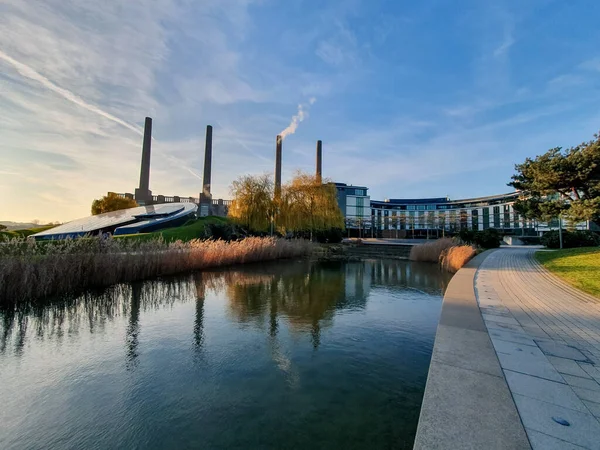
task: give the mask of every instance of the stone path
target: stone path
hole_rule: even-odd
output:
[[[489,255],[480,266],[475,279],[475,288],[480,310],[520,416],[533,449],[600,449],[600,300],[569,286],[548,272],[533,259],[534,249],[497,249]]]

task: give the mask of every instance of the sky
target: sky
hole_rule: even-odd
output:
[[[448,196],[452,199],[506,193],[515,164],[557,146],[568,147],[590,139],[600,128],[600,2],[593,0],[496,0],[425,0],[420,2],[395,0],[102,0],[3,0],[0,4],[0,220],[65,221],[89,215],[92,200],[110,192],[133,192],[139,181],[143,123],[146,116],[154,118],[150,184],[153,194],[195,196],[201,191],[205,127],[213,124],[212,197],[229,198],[231,181],[243,174],[273,173],[276,136],[302,111],[294,133],[288,133],[283,144],[283,180],[289,180],[298,169],[314,173],[316,139],[323,140],[323,175],[334,181],[367,186],[372,199]]]

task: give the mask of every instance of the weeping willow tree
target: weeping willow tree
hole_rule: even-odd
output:
[[[269,175],[254,176],[248,175],[243,176],[234,181],[231,188],[233,200],[229,210],[229,217],[236,222],[250,230],[261,232],[268,231],[272,225],[282,234],[292,233],[297,234],[306,232],[311,235],[315,232],[330,230],[334,228],[344,229],[344,219],[337,202],[337,192],[334,184],[320,181],[317,177],[298,172],[290,182],[283,186],[279,195],[275,196],[274,185]]]
[[[232,183],[231,190],[233,200],[229,210],[228,216],[233,220],[242,226],[250,230],[261,232],[270,230],[274,207],[273,200],[274,188],[273,183],[269,175],[251,176],[253,175],[245,175],[240,177]]]
[[[311,234],[318,231],[323,231],[335,228],[344,229],[344,218],[337,201],[337,192],[334,183],[323,182],[314,176],[298,172],[294,178],[283,187],[280,198],[276,200],[278,213],[276,218],[278,229],[294,233],[306,231]]]

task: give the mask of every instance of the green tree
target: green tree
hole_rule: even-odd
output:
[[[116,193],[110,192],[107,195],[99,199],[95,199],[92,203],[91,210],[92,215],[102,214],[108,212],[136,207],[139,205],[132,199],[118,196]]]
[[[7,226],[2,224],[0,224],[0,231],[3,231],[7,229]]]
[[[270,229],[274,208],[274,185],[270,176],[265,174],[256,176],[250,175],[245,175],[240,177],[232,183],[231,191],[233,200],[229,210],[228,216],[240,225],[245,227],[249,230],[260,232],[268,231]]]
[[[316,231],[322,231],[334,228],[344,229],[344,218],[337,201],[337,192],[334,184],[327,181],[322,182],[315,176],[299,172],[292,180],[283,187],[280,202],[277,206],[279,211],[276,221],[278,227],[282,228],[287,232],[309,231],[311,234]]]
[[[551,149],[544,154],[533,159],[527,158],[524,163],[515,165],[516,174],[511,177],[513,181],[507,184],[522,192],[521,198],[515,202],[514,209],[527,218],[547,221],[560,215],[572,222],[577,222],[588,220],[600,223],[600,135],[596,134],[595,139],[565,150],[559,147]]]
[[[442,231],[442,236],[445,237],[445,232],[447,219],[445,211],[440,210],[437,215],[438,225],[439,229],[440,227]]]
[[[427,214],[426,218],[427,232],[427,238],[429,238],[429,236],[430,230],[434,230],[436,226],[436,216],[434,211],[428,211]]]

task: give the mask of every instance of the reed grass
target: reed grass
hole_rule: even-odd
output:
[[[239,241],[199,240],[167,242],[161,238],[149,241],[91,238],[38,243],[21,239],[14,239],[0,246],[0,304],[14,304],[55,296],[70,295],[92,288],[99,288],[121,283],[228,265],[308,256],[314,247],[309,241],[251,237]]]
[[[456,246],[456,243],[450,238],[442,238],[433,241],[418,245],[413,246],[410,253],[409,259],[413,261],[430,262],[434,262],[436,263],[440,261],[440,257],[444,251],[451,247]]]
[[[443,269],[452,273],[456,272],[474,256],[477,252],[476,248],[469,245],[460,245],[451,238],[444,238],[423,244],[413,246],[410,254],[409,259],[413,261],[432,262],[439,263]]]
[[[456,273],[461,268],[471,259],[477,254],[476,248],[470,245],[459,245],[457,246],[449,247],[441,254],[440,263],[442,269],[452,273]]]

